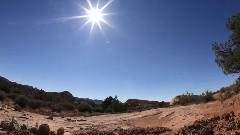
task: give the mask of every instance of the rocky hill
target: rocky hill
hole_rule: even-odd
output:
[[[138,99],[128,99],[125,103],[126,106],[133,107],[143,107],[148,108],[148,107],[152,108],[157,107],[155,108],[160,107],[168,106],[169,103],[162,101],[163,102],[155,101],[142,100]]]

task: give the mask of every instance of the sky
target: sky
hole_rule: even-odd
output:
[[[212,44],[215,42],[226,42],[231,32],[227,30],[225,25],[228,18],[240,11],[240,1],[238,0],[168,0],[114,0],[103,12],[114,13],[104,18],[111,26],[102,23],[103,34],[98,27],[94,27],[92,33],[90,33],[90,23],[81,29],[80,28],[87,20],[87,18],[74,19],[53,23],[55,19],[74,16],[80,16],[86,14],[84,10],[79,7],[79,5],[88,7],[87,0],[0,0],[0,75],[7,78],[12,81],[33,86],[46,91],[70,91],[74,96],[95,99],[104,99],[109,96],[113,96],[117,95],[120,100],[124,102],[128,99],[142,99],[162,101],[171,101],[172,98],[187,91],[199,94],[206,90],[210,90],[214,91],[233,83],[238,75],[224,75],[215,62],[214,52],[212,50]],[[100,7],[108,2],[107,0],[100,0]],[[92,0],[93,5],[96,5],[97,0]]]

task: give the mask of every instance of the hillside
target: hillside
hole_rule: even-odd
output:
[[[93,109],[98,107],[99,105],[94,103],[94,100],[75,97],[69,92],[68,91],[58,92],[47,92],[41,89],[35,88],[31,86],[19,84],[15,82],[12,82],[7,79],[3,77],[0,77],[0,95],[2,102],[6,98],[11,99],[16,105],[14,106],[18,105],[17,108],[21,108],[29,111],[42,114],[49,115],[51,114],[51,111],[60,113],[63,112],[67,111],[69,115],[80,115],[74,110],[78,110],[79,106],[84,106],[93,108]],[[101,100],[97,101],[100,102]]]
[[[179,133],[189,134],[193,133],[202,134],[206,134],[210,130],[216,133],[223,133],[223,134],[239,132],[240,127],[232,128],[227,125],[232,124],[236,124],[239,119],[240,107],[240,93],[222,102],[220,101],[213,101],[208,103],[196,104],[185,106],[181,106],[169,108],[163,108],[155,109],[139,112],[116,114],[109,114],[97,116],[87,117],[53,117],[53,120],[48,119],[48,117],[41,115],[33,113],[25,112],[18,112],[8,109],[9,113],[4,113],[0,111],[0,121],[9,118],[14,117],[21,123],[27,124],[30,127],[35,125],[36,123],[41,124],[48,123],[51,129],[56,131],[60,127],[64,127],[65,131],[69,132],[76,131],[80,134],[81,133],[89,132],[92,133],[95,131],[102,132],[112,132],[111,135],[115,132],[131,132],[131,130],[139,130],[143,132],[150,130],[155,127],[163,127],[168,129],[171,131],[166,131],[166,134]],[[118,131],[119,127],[125,130]]]
[[[2,77],[0,79],[0,96],[2,108],[2,112],[0,109],[0,121],[5,121],[3,120],[14,118],[21,124],[25,124],[29,128],[33,128],[36,123],[40,125],[46,123],[49,125],[51,130],[56,130],[62,126],[67,133],[74,133],[79,135],[96,134],[100,133],[105,134],[113,134],[117,133],[121,134],[142,133],[149,133],[170,134],[174,133],[179,134],[208,134],[210,135],[216,133],[223,134],[240,133],[239,117],[240,111],[240,79],[237,79],[235,83],[227,87],[223,87],[218,91],[214,92],[206,91],[200,95],[196,95],[188,93],[177,96],[171,102],[172,107],[169,107],[169,103],[136,99],[129,99],[123,104],[115,97],[108,97],[100,104],[95,104],[92,99],[74,97],[69,91],[58,92],[46,92],[33,87],[12,82]],[[109,112],[104,112],[104,106],[107,110],[119,107],[128,110],[119,113]],[[16,105],[20,105],[21,109],[16,108]],[[8,106],[4,108],[7,103]],[[81,114],[81,108],[83,111]]]
[[[91,115],[97,115],[105,113],[117,113],[137,111],[141,111],[149,109],[167,107],[169,106],[169,103],[164,102],[141,100],[129,100],[125,103],[120,102],[117,97],[113,98],[112,96],[108,97],[104,100],[99,100],[86,98],[74,97],[71,93],[67,91],[59,92],[47,92],[41,89],[35,88],[31,86],[19,84],[15,82],[12,82],[7,79],[3,77],[0,77],[0,98],[3,102],[6,99],[11,99],[15,105],[12,104],[16,110],[23,110],[41,114],[46,115],[52,115],[52,112],[57,112],[53,115],[62,116],[62,115],[67,116]]]

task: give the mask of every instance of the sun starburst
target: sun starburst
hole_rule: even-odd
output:
[[[105,16],[112,14],[113,13],[104,13],[104,9],[108,6],[114,1],[112,0],[108,1],[103,7],[99,8],[100,0],[98,0],[97,5],[96,3],[96,7],[93,7],[93,6],[90,0],[87,0],[88,6],[89,4],[89,9],[86,8],[82,6],[80,6],[84,11],[85,9],[86,15],[81,16],[89,19],[80,27],[82,28],[86,26],[87,24],[91,23],[91,26],[90,33],[92,33],[94,26],[97,25],[101,31],[103,33],[104,33],[102,27],[102,23],[106,24],[110,26],[112,26],[104,19],[104,15]]]
[[[86,13],[85,15],[75,16],[59,18],[52,20],[44,22],[43,24],[49,24],[53,23],[66,22],[72,20],[78,19],[87,18],[87,21],[79,28],[81,29],[87,25],[87,24],[91,24],[90,33],[91,34],[95,26],[98,26],[101,32],[104,34],[102,26],[102,24],[105,24],[113,28],[109,23],[109,22],[104,19],[104,16],[107,16],[112,14],[114,13],[105,13],[104,10],[105,9],[113,2],[113,0],[109,0],[105,5],[100,8],[99,6],[100,2],[100,0],[98,0],[95,7],[93,7],[93,5],[90,0],[86,0],[88,4],[89,8],[85,8],[84,6],[78,4],[80,8],[82,8],[85,12]]]

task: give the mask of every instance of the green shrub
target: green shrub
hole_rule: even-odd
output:
[[[105,108],[105,112],[114,113],[115,112],[112,104],[110,104],[106,110]]]
[[[20,96],[16,98],[15,103],[16,104],[17,104],[22,107],[26,107],[29,103],[29,99],[25,96]]]
[[[37,135],[38,134],[38,130],[37,127],[32,127],[30,130],[31,133],[33,133],[33,135]]]
[[[5,92],[1,91],[0,94],[0,101],[4,101],[5,100],[7,96]]]
[[[59,114],[62,110],[62,107],[58,105],[51,105],[51,107],[49,108],[51,108],[53,112],[59,112]]]
[[[99,106],[95,107],[91,110],[94,112],[103,112],[103,108]]]
[[[81,112],[91,112],[92,110],[92,106],[89,104],[85,102],[84,102],[80,104],[78,109],[80,113]]]
[[[65,132],[63,127],[59,128],[57,131],[57,135],[64,135],[64,131]]]
[[[3,130],[12,131],[18,130],[21,129],[21,126],[18,122],[18,121],[13,118],[10,120],[6,120],[1,122],[1,125],[0,125]]]
[[[21,105],[20,107],[17,103],[14,107],[14,110],[17,111],[21,111],[22,110]]]
[[[206,102],[213,101],[215,99],[213,97],[214,93],[210,91],[206,90],[208,91],[204,91],[206,92],[202,94],[203,98]]]
[[[116,98],[114,98],[110,96],[111,97],[108,97],[103,101],[102,106],[103,110],[107,112],[113,112],[111,113],[118,112],[124,112],[126,111],[126,107],[125,109],[123,102],[122,104],[117,98],[117,96],[114,97]]]
[[[44,101],[38,100],[33,99],[33,101],[32,99],[29,103],[29,106],[34,109],[36,109],[42,107],[44,103],[42,102]]]
[[[21,126],[21,130],[27,130],[27,125],[24,124]]]
[[[235,82],[235,83],[227,87],[223,87],[219,90],[220,98],[220,99],[218,100],[223,101],[229,98],[229,97],[233,97],[231,96],[238,94],[240,91],[240,78],[238,78]]]
[[[1,90],[7,93],[11,93],[12,92],[12,88],[11,84],[7,82],[4,82],[0,84],[0,90]]]
[[[43,102],[43,106],[46,107],[50,107],[50,108],[55,104],[52,102]]]
[[[15,99],[17,96],[17,94],[11,93],[6,96],[11,99]]]
[[[70,110],[74,110],[74,105],[73,105],[69,103],[62,103],[60,104],[63,109]]]
[[[55,131],[50,131],[50,135],[56,135]]]
[[[48,124],[42,124],[41,126],[40,124],[38,131],[38,135],[49,135],[50,129]]]

